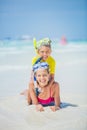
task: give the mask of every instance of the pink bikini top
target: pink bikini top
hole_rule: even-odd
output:
[[[51,103],[52,102],[54,102],[54,97],[51,97],[51,90],[50,92],[50,97],[47,99],[39,99],[41,98],[37,97],[38,98],[38,102],[43,105],[47,105]]]

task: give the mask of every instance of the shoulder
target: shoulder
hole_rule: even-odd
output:
[[[32,61],[38,58],[36,57],[38,56],[36,56],[32,58]]]
[[[54,82],[51,87],[51,89],[56,91],[59,90],[60,86],[59,88],[59,83],[54,81]]]
[[[54,81],[53,86],[54,88],[59,90],[59,83]]]
[[[56,62],[55,61],[55,59],[51,56],[49,56],[47,60],[50,61]]]
[[[46,62],[47,62],[47,63],[52,65],[53,63],[53,67],[56,63],[55,59],[51,56],[49,56]]]
[[[32,66],[34,64],[39,57],[37,56],[36,56],[32,58]]]

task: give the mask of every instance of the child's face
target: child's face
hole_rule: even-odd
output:
[[[42,87],[43,87],[47,85],[49,80],[49,74],[47,70],[42,68],[41,68],[39,69],[38,69],[36,73],[36,77],[37,81],[41,88]]]
[[[51,52],[51,48],[50,48],[46,46],[42,46],[38,51],[39,56],[42,57],[42,58],[44,61],[50,56]]]

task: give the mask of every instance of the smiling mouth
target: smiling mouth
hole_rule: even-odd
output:
[[[45,59],[49,57],[46,56],[42,58],[44,58]]]
[[[46,84],[46,80],[42,81],[39,82],[42,84]]]
[[[41,83],[45,83],[47,81],[43,80],[45,81],[40,81]]]

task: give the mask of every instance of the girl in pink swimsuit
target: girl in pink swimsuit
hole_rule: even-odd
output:
[[[36,89],[35,89],[38,101],[38,103],[39,103],[44,106],[54,106],[55,104],[54,97],[51,97],[51,88],[50,91],[50,97],[49,97],[46,99],[39,98],[39,93],[40,93],[37,87]]]
[[[51,110],[54,111],[58,110],[60,105],[60,99],[59,84],[56,82],[55,82],[50,86],[48,85],[50,80],[49,67],[49,65],[45,62],[41,62],[43,63],[38,63],[33,66],[33,68],[34,76],[36,77],[37,85],[35,88],[34,85],[31,87],[30,86],[29,94],[31,98],[30,104],[32,100],[32,102],[36,107],[37,111],[44,111],[44,106],[50,106]],[[28,102],[29,104],[29,101]]]

